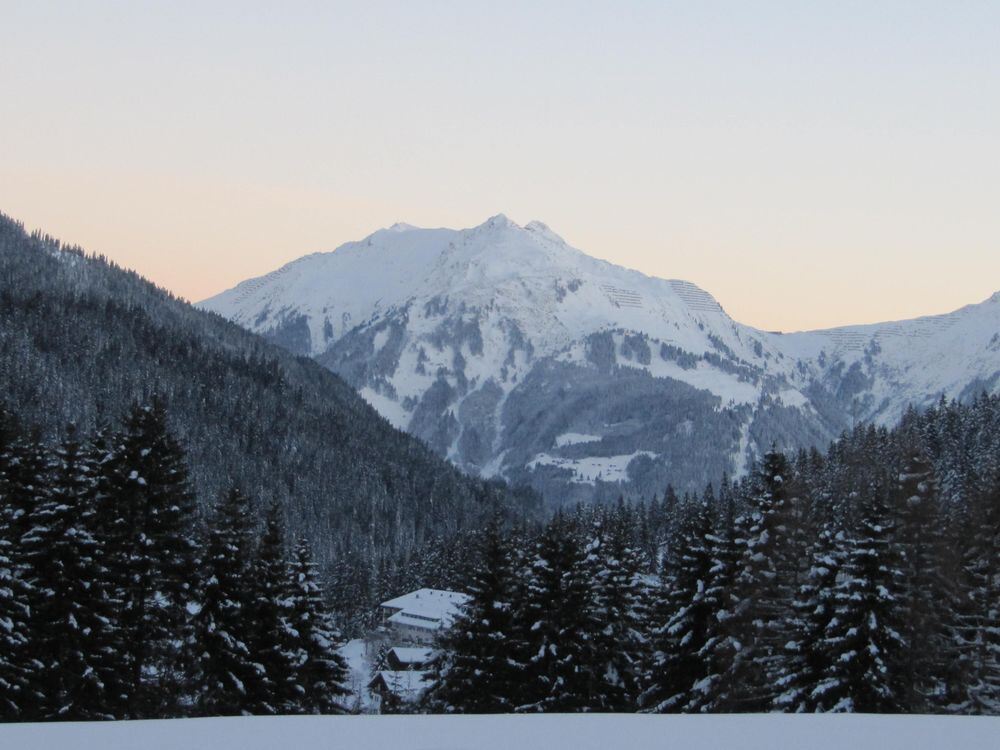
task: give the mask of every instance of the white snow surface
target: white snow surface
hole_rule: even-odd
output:
[[[525,716],[368,716],[238,717],[152,721],[27,724],[0,725],[0,747],[21,750],[274,750],[381,750],[388,747],[415,750],[549,750],[567,748],[574,750],[606,750],[611,747],[647,750],[772,750],[779,747],[800,750],[939,750],[943,748],[982,749],[995,748],[1000,731],[1000,718],[988,717],[840,715],[710,715],[666,716],[636,715],[549,715]]]
[[[576,459],[552,456],[544,453],[536,455],[528,464],[529,469],[542,465],[549,465],[572,470],[574,475],[572,481],[577,483],[592,484],[599,479],[605,482],[619,482],[628,481],[627,469],[630,463],[642,454],[655,459],[656,454],[648,451],[638,451],[631,454],[608,456],[594,456]]]
[[[341,646],[338,650],[345,660],[349,671],[347,686],[351,694],[343,700],[349,709],[364,712],[372,710],[374,704],[371,695],[368,690],[368,685],[371,679],[372,664],[368,652],[368,645],[364,639],[352,639]]]

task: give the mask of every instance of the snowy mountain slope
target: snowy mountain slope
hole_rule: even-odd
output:
[[[823,445],[854,420],[894,421],[908,405],[1000,387],[1000,295],[947,315],[894,323],[780,335],[734,322],[711,295],[689,282],[654,278],[584,255],[538,221],[521,227],[500,214],[469,230],[421,229],[399,224],[327,253],[309,255],[200,304],[299,353],[310,355],[342,376],[395,425],[417,435],[467,471],[531,483],[556,501],[658,491],[668,482],[690,488],[744,469],[750,457],[774,441],[789,447]]]
[[[858,389],[858,418],[886,423],[895,420],[909,404],[924,405],[944,395],[950,398],[968,398],[981,391],[996,392],[1000,387],[1000,295],[999,291],[982,303],[967,306],[948,314],[923,317],[911,320],[792,334],[780,338],[779,344],[787,357],[816,366],[814,373],[829,378],[839,372]]]

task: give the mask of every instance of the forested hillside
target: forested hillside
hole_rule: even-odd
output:
[[[442,583],[471,594],[471,600],[439,642],[422,698],[383,705],[383,710],[473,713],[518,712],[739,712],[1000,713],[1000,398],[983,396],[967,406],[944,403],[922,414],[911,411],[896,429],[858,427],[825,452],[768,453],[748,477],[680,497],[670,490],[647,504],[581,507],[541,525],[496,517],[484,528],[465,532],[463,544],[437,547],[415,564],[386,569],[373,583],[387,589]],[[332,575],[325,595],[305,541],[290,546],[275,504],[264,519],[254,517],[247,497],[233,487],[213,511],[197,519],[182,446],[170,435],[162,406],[136,407],[121,426],[87,436],[71,431],[57,446],[40,444],[0,411],[0,721],[333,712],[345,709],[345,664],[335,649],[341,639],[335,623],[363,614],[356,581]]]
[[[4,398],[25,424],[39,427],[49,441],[59,438],[70,421],[86,433],[103,424],[117,424],[135,402],[150,403],[155,395],[167,405],[171,430],[187,449],[193,487],[202,505],[211,505],[235,482],[256,504],[278,502],[293,534],[308,533],[323,563],[347,554],[370,563],[382,555],[407,553],[432,537],[462,529],[498,507],[520,510],[535,506],[533,495],[512,493],[504,485],[469,479],[413,439],[394,429],[336,376],[308,359],[295,357],[215,315],[197,310],[130,271],[39,234],[27,234],[20,224],[0,214],[0,385]]]
[[[422,710],[457,712],[639,711],[680,713],[739,712],[1000,713],[1000,398],[983,396],[966,406],[944,403],[921,414],[910,411],[896,429],[861,426],[837,440],[825,454],[815,451],[788,456],[773,450],[741,481],[706,487],[702,494],[672,494],[645,505],[581,509],[555,518],[541,531],[508,533],[498,526],[481,536],[479,561],[467,576],[471,603],[444,641],[434,681],[423,701]]]

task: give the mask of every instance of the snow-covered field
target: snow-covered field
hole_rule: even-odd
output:
[[[850,750],[989,750],[1000,747],[1000,718],[958,717],[831,715],[744,715],[724,716],[540,715],[536,716],[388,716],[227,718],[140,722],[28,724],[0,726],[0,748],[15,750],[229,750],[264,750],[402,748],[409,750],[522,750],[570,748],[574,750],[613,750],[617,748],[645,748],[695,750],[833,750],[843,748]]]
[[[655,458],[656,454],[649,451],[637,451],[632,454],[574,459],[561,458],[542,453],[535,456],[527,465],[529,469],[541,465],[549,465],[569,469],[574,472],[572,482],[579,483],[593,484],[597,479],[607,482],[620,482],[628,480],[627,466],[636,458],[643,455]]]
[[[372,707],[372,701],[367,686],[372,676],[372,665],[369,657],[364,639],[352,639],[343,645],[339,650],[348,665],[349,671],[347,686],[350,691],[351,697],[344,703],[355,711],[368,712]]]

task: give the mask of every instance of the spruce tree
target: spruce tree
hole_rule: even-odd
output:
[[[82,720],[114,717],[115,707],[107,694],[104,679],[113,656],[111,613],[115,604],[105,585],[101,567],[101,544],[92,532],[95,503],[94,467],[87,460],[72,426],[68,431],[69,436],[56,452],[51,470],[49,491],[28,516],[28,529],[21,539],[24,557],[34,592],[31,611],[32,650],[37,666],[34,676],[38,690],[44,695],[39,718]]]
[[[653,657],[642,702],[646,710],[660,713],[689,711],[697,704],[691,701],[693,687],[708,676],[709,671],[703,651],[708,641],[712,621],[717,614],[707,596],[713,567],[711,540],[716,523],[714,494],[709,486],[700,502],[692,503],[687,510],[681,529],[665,562],[661,585],[655,610],[657,621],[652,632]]]
[[[28,672],[24,660],[31,632],[29,618],[29,596],[26,584],[21,580],[19,550],[12,542],[6,493],[0,488],[0,721],[14,721],[27,718],[25,700],[28,681]]]
[[[115,438],[114,452],[102,466],[102,482],[114,507],[107,509],[107,516],[119,519],[110,539],[113,561],[122,585],[120,622],[127,673],[123,688],[126,696],[125,715],[130,718],[146,718],[165,715],[176,715],[182,653],[193,596],[192,582],[196,580],[194,529],[195,511],[182,449],[169,432],[164,404],[158,399],[150,406],[136,406],[128,418],[123,433]]]
[[[120,514],[120,505],[117,493],[119,485],[108,468],[114,465],[118,445],[113,432],[103,426],[99,426],[85,447],[86,460],[93,469],[92,502],[87,517],[87,526],[98,543],[96,562],[99,594],[109,605],[103,612],[108,621],[103,637],[105,656],[101,661],[101,677],[106,705],[115,718],[127,717],[131,675],[130,648],[123,625],[124,613],[124,597],[129,585],[129,569],[125,546],[125,519]]]
[[[221,501],[209,527],[203,566],[203,579],[199,609],[194,618],[194,637],[196,664],[196,676],[194,682],[194,700],[197,712],[204,716],[247,715],[260,708],[258,702],[266,687],[264,668],[250,651],[255,626],[251,582],[251,517],[248,499],[235,487]]]
[[[599,679],[595,636],[599,628],[592,605],[593,583],[586,574],[584,547],[564,517],[558,516],[546,526],[537,543],[528,574],[528,579],[518,627],[525,639],[522,652],[525,658],[523,702],[515,709],[520,712],[571,712],[586,711],[591,707]]]
[[[30,585],[23,579],[24,569],[20,540],[21,534],[14,494],[20,491],[14,480],[12,469],[16,459],[15,448],[18,438],[18,430],[14,418],[0,406],[0,721],[12,721],[36,718],[32,710],[34,702],[29,695],[29,668],[27,652],[32,634],[29,621],[31,594]]]
[[[956,641],[962,670],[963,701],[957,708],[964,712],[991,715],[1000,714],[1000,472],[993,486],[972,498],[955,536],[955,546],[961,550],[961,587],[965,597],[957,611]]]
[[[266,522],[249,583],[250,591],[250,619],[253,625],[250,647],[251,653],[264,669],[262,679],[252,681],[251,685],[255,690],[249,696],[253,714],[282,714],[295,712],[300,697],[296,688],[295,661],[295,634],[291,626],[292,610],[288,559],[285,550],[285,536],[280,507],[273,503],[268,510]]]
[[[833,712],[896,713],[906,709],[906,686],[902,663],[907,646],[903,636],[900,610],[902,579],[898,549],[894,539],[894,526],[883,492],[873,492],[864,500],[854,527],[841,539],[843,562],[833,596],[833,616],[828,625],[822,645],[827,666],[824,674],[812,692],[813,698]]]
[[[906,656],[902,666],[905,671],[906,703],[908,710],[919,713],[946,706],[950,701],[948,684],[950,668],[957,663],[956,636],[952,629],[950,614],[958,608],[953,587],[945,577],[944,516],[938,504],[937,484],[931,464],[918,448],[907,449],[905,464],[899,477],[894,499],[898,519],[897,538],[901,555],[902,585],[900,607],[905,611],[902,634],[907,642]]]
[[[303,537],[296,545],[290,568],[290,625],[295,634],[295,672],[296,690],[299,696],[297,707],[299,713],[316,714],[343,713],[341,697],[347,694],[348,667],[338,650],[341,643],[341,636],[324,601],[309,543]]]
[[[437,644],[438,652],[435,681],[426,698],[427,705],[434,711],[449,713],[509,713],[519,704],[520,692],[513,650],[513,600],[516,592],[513,554],[502,534],[501,522],[496,518],[487,528],[481,543],[480,560],[465,588],[471,598]]]
[[[643,564],[641,551],[637,544],[629,515],[621,499],[615,509],[605,513],[595,526],[587,558],[584,563],[593,584],[592,603],[594,619],[598,625],[594,638],[595,668],[598,679],[590,710],[620,712],[634,711],[638,699],[647,644],[643,632],[646,615],[646,587],[641,575]]]
[[[18,439],[10,447],[5,480],[5,534],[10,540],[8,557],[13,568],[7,581],[12,593],[11,619],[13,636],[19,643],[7,657],[12,683],[13,700],[19,720],[36,721],[45,718],[50,712],[51,705],[46,694],[47,658],[45,643],[34,631],[34,613],[48,598],[49,592],[35,586],[36,573],[34,564],[29,558],[30,538],[27,544],[25,538],[34,530],[39,508],[48,501],[50,490],[50,453],[35,434],[29,438]]]
[[[798,713],[828,710],[832,706],[815,689],[831,668],[830,651],[825,640],[834,617],[835,605],[834,600],[838,573],[841,566],[842,537],[838,537],[838,532],[831,526],[820,531],[812,552],[811,566],[792,604],[796,614],[796,630],[785,647],[784,667],[775,684],[780,691],[774,702],[775,709]]]
[[[788,589],[789,579],[783,574],[795,566],[788,560],[789,496],[787,489],[790,477],[790,467],[784,455],[772,449],[765,456],[756,473],[754,489],[749,506],[736,520],[737,542],[742,548],[734,593],[738,601],[729,627],[739,646],[733,665],[733,683],[738,687],[731,708],[741,711],[761,711],[769,707],[775,698],[776,680],[780,673],[781,650],[788,639],[792,594]]]
[[[744,626],[740,618],[740,601],[736,594],[736,580],[739,573],[742,549],[737,533],[735,498],[731,488],[723,486],[720,491],[717,526],[706,539],[711,562],[704,597],[706,610],[715,614],[708,621],[704,644],[696,654],[703,662],[706,672],[705,676],[693,684],[684,710],[688,712],[730,712],[738,709],[738,679]]]

